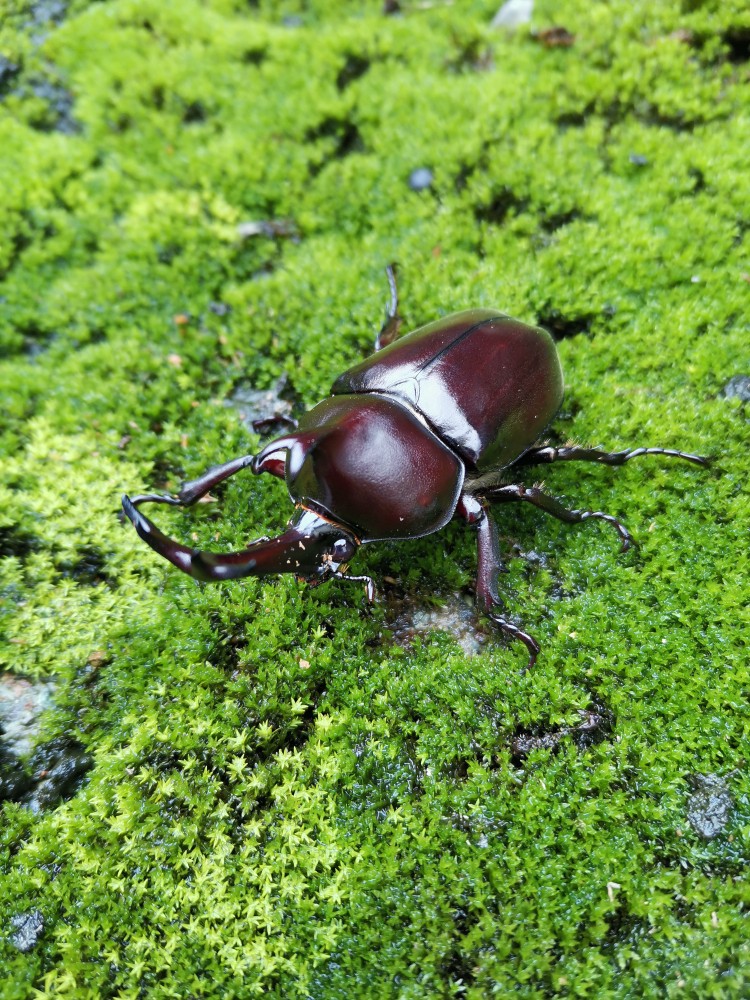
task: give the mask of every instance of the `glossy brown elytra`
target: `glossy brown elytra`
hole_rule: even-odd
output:
[[[565,522],[578,523],[592,518],[607,521],[618,531],[624,551],[632,544],[628,530],[613,517],[600,512],[570,509],[541,489],[508,482],[522,466],[580,459],[615,466],[643,454],[666,455],[706,466],[707,458],[662,448],[640,448],[612,453],[578,446],[554,447],[535,444],[558,410],[563,397],[563,375],[551,335],[488,308],[451,314],[398,339],[398,305],[393,268],[387,269],[392,292],[387,321],[376,341],[376,354],[337,377],[329,396],[308,412],[293,431],[270,442],[259,454],[243,456],[209,470],[204,476],[185,485],[176,497],[148,494],[122,498],[123,507],[141,538],[163,557],[198,580],[207,581],[289,572],[314,584],[331,577],[365,582],[369,600],[375,597],[371,578],[347,574],[348,565],[361,543],[428,536],[457,517],[477,530],[478,556],[476,595],[480,608],[506,633],[526,643],[531,667],[540,648],[534,639],[499,613],[498,574],[502,568],[495,524],[487,509],[491,501],[526,501]],[[190,506],[227,478],[244,468],[285,478],[295,511],[284,533],[273,539],[261,539],[234,553],[210,553],[189,548],[166,536],[137,508],[146,501]]]

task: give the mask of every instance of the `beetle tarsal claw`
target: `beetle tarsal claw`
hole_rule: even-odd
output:
[[[529,652],[529,658],[527,663],[521,672],[526,672],[534,666],[537,656],[540,651],[540,647],[536,640],[530,635],[502,616],[497,613],[487,611],[487,615],[498,627],[512,638],[520,640],[527,648]]]

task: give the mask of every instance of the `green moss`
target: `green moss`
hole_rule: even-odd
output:
[[[39,815],[6,801],[0,826],[0,955],[4,997],[270,996],[287,997],[734,997],[747,994],[749,647],[747,405],[721,393],[730,377],[750,373],[747,143],[750,16],[741,0],[537,4],[532,30],[562,23],[577,36],[571,49],[545,49],[530,29],[506,35],[488,28],[497,4],[409,5],[390,19],[372,4],[125,0],[74,3],[51,19],[43,4],[0,2],[0,54],[6,59],[0,110],[0,663],[5,670],[58,682],[39,742],[66,734],[96,761],[77,795]],[[400,261],[402,310],[410,327],[467,305],[492,305],[556,332],[569,388],[555,434],[615,448],[653,443],[716,456],[712,472],[648,459],[617,470],[572,465],[546,470],[549,488],[575,505],[623,516],[641,544],[623,558],[605,525],[574,529],[520,508],[497,511],[510,572],[500,580],[509,611],[543,643],[535,671],[520,675],[524,649],[491,638],[473,659],[442,632],[403,647],[389,640],[397,610],[382,598],[392,589],[425,606],[473,583],[474,539],[457,525],[430,539],[366,549],[357,564],[386,583],[370,615],[357,590],[329,583],[314,591],[283,577],[202,588],[157,559],[116,516],[121,491],[174,487],[212,464],[258,447],[226,400],[240,381],[265,388],[287,371],[300,408],[319,400],[337,373],[368,350],[383,315],[385,262]],[[282,527],[289,506],[282,483],[237,477],[213,504],[158,514],[167,531],[221,549]],[[692,774],[721,774],[733,800],[727,827],[704,841],[687,820]],[[558,733],[594,706],[608,722],[590,741],[567,737],[519,759],[513,738]],[[14,946],[12,916],[40,910],[45,931],[28,953]],[[285,219],[277,231],[241,236],[240,223]],[[432,187],[416,193],[407,180],[418,166],[433,170]]]

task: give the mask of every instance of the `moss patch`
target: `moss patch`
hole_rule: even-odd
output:
[[[750,597],[747,403],[722,391],[731,378],[750,375],[749,15],[742,0],[537,1],[533,24],[512,34],[490,30],[495,3],[409,4],[388,18],[379,3],[114,0],[52,4],[2,0],[0,13],[0,670],[57,683],[31,769],[49,747],[72,746],[90,768],[68,796],[37,811],[5,800],[0,828],[0,964],[6,997],[255,997],[737,997],[750,991],[747,921],[750,812],[747,781]],[[498,525],[511,572],[501,580],[510,613],[543,643],[536,670],[521,676],[524,648],[489,637],[473,657],[450,634],[417,632],[406,645],[392,638],[405,599],[429,608],[472,586],[474,539],[458,525],[428,539],[364,550],[356,565],[382,581],[381,601],[363,614],[361,592],[334,582],[312,592],[286,577],[201,588],[156,558],[117,517],[120,492],[167,488],[258,445],[229,401],[240,386],[269,389],[286,373],[285,397],[301,409],[323,397],[336,374],[368,352],[385,303],[384,264],[398,259],[407,328],[467,306],[497,306],[558,336],[568,387],[556,437],[611,447],[658,445],[717,456],[711,472],[653,458],[616,470],[572,465],[546,470],[549,488],[571,502],[624,517],[641,547],[622,558],[605,527],[570,528],[525,509],[499,508]],[[155,514],[171,533],[222,549],[282,528],[288,504],[283,484],[244,476],[218,491],[220,503]],[[723,822],[694,826],[696,787],[721,787]],[[572,47],[546,47],[536,31],[559,24],[576,36]],[[414,191],[408,179],[420,167],[432,172],[430,185]],[[591,714],[607,722],[583,736]]]

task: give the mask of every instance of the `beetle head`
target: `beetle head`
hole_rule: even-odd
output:
[[[300,578],[315,585],[330,577],[345,571],[359,544],[356,538],[346,529],[307,507],[298,504],[285,532],[279,537],[261,545],[273,545],[278,549],[280,558],[274,559],[275,566],[268,568],[267,572],[293,572]]]

